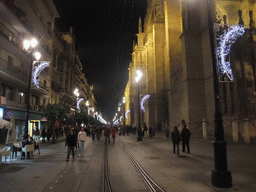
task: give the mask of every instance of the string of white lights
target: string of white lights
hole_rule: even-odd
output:
[[[219,62],[220,69],[222,73],[227,75],[230,80],[233,81],[234,79],[229,57],[227,57],[230,53],[230,49],[232,44],[235,42],[238,37],[242,36],[245,32],[245,28],[242,26],[237,25],[233,25],[221,36],[220,37],[220,42],[219,46],[217,50],[217,54],[220,59],[220,64]]]

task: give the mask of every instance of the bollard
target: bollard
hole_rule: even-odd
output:
[[[238,126],[238,122],[237,118],[233,118],[232,120],[232,124],[233,136],[233,141],[237,143],[239,142],[239,133]]]
[[[203,139],[206,140],[207,140],[207,130],[206,123],[206,119],[202,119],[202,123],[203,133]]]
[[[247,118],[244,119],[244,125],[243,123],[244,129],[244,139],[245,143],[249,144],[250,142],[250,136],[249,123],[249,119]]]

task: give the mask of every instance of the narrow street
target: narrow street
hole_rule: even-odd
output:
[[[213,147],[210,141],[206,141],[191,139],[191,154],[181,152],[179,157],[172,153],[172,145],[170,139],[166,138],[163,133],[157,133],[154,138],[144,138],[142,142],[138,142],[136,135],[122,136],[118,136],[115,144],[111,142],[107,145],[104,144],[104,138],[94,141],[90,138],[86,141],[84,157],[79,157],[77,149],[75,160],[71,158],[69,162],[65,162],[67,149],[64,142],[64,137],[60,138],[57,144],[42,144],[41,149],[41,155],[36,153],[33,157],[26,160],[17,158],[10,163],[9,160],[3,161],[0,167],[0,191],[7,192],[13,192],[20,191],[25,192],[36,191],[41,192],[56,191],[60,192],[83,191],[93,192],[102,191],[103,183],[104,150],[107,146],[108,168],[108,173],[112,191],[150,191],[134,165],[125,152],[124,147],[151,178],[165,191],[203,191],[256,191],[256,166],[253,160],[256,158],[256,150],[255,145],[235,144],[228,144],[227,150],[228,160],[228,169],[231,171],[233,180],[233,187],[229,189],[222,189],[214,188],[211,184],[211,171],[214,167],[213,156]]]

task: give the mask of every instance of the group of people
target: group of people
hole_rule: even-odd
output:
[[[76,146],[77,148],[77,143],[78,143],[80,154],[78,155],[83,156],[84,154],[84,150],[85,142],[87,139],[87,133],[86,133],[84,128],[81,128],[77,135],[74,130],[75,129],[70,129],[69,133],[67,133],[66,138],[65,146],[68,146],[68,151],[66,160],[68,163],[71,152],[74,160],[75,157],[75,153],[74,150]],[[105,143],[105,144],[110,143],[110,135],[112,135],[113,140],[113,144],[115,144],[116,132],[116,128],[110,128],[109,126],[104,129]],[[97,128],[92,130],[91,132],[92,138],[93,141],[96,134],[98,138],[98,141],[101,136],[101,134],[102,130],[98,127]]]
[[[178,130],[177,126],[174,126],[174,130],[171,133],[171,137],[173,145],[173,153],[175,154],[177,148],[177,155],[179,155],[179,144],[181,140],[182,142],[182,152],[185,152],[185,148],[187,148],[187,153],[190,154],[190,148],[189,143],[191,135],[191,133],[189,129],[188,129],[186,124],[184,120],[181,121],[182,125],[182,127],[181,134]]]

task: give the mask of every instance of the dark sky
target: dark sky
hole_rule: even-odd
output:
[[[138,25],[139,17],[142,16],[142,22],[146,12],[146,0],[95,0],[91,1],[79,0],[53,0],[61,17],[55,21],[57,26],[61,31],[69,31],[69,29],[72,25],[76,40],[76,53],[79,57],[84,68],[84,72],[89,84],[94,86],[94,92],[103,117],[107,120],[111,120],[117,110],[118,102],[122,101],[122,97],[128,78],[128,68],[131,61],[132,46],[138,32]]]

